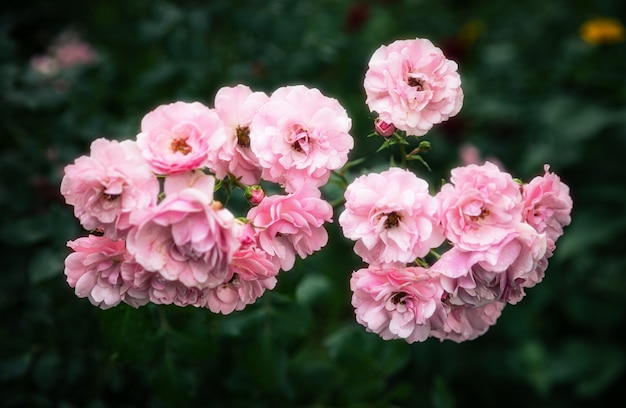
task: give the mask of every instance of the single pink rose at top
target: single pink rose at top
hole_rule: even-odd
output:
[[[545,174],[542,176],[537,176],[527,184],[523,185],[523,214],[524,220],[539,232],[546,232],[548,241],[548,248],[550,255],[554,250],[556,241],[563,233],[563,228],[571,223],[571,214],[573,203],[568,186],[562,182],[556,174],[549,172],[549,166],[545,164],[544,168]]]
[[[317,188],[310,185],[306,185],[294,192],[286,195],[273,195],[265,197],[259,205],[250,209],[247,216],[251,224],[258,229],[258,247],[268,253],[271,258],[280,265],[280,268],[286,271],[292,269],[297,254],[303,259],[325,246],[328,240],[328,234],[324,227],[324,223],[332,221],[332,206],[321,198],[321,193]]]
[[[371,57],[364,81],[366,96],[366,102],[371,112],[376,112],[383,121],[391,124],[410,135],[421,136],[427,133],[433,125],[449,119],[460,111],[463,101],[463,95],[460,76],[457,71],[457,64],[444,56],[442,51],[426,39],[398,40],[388,45],[384,45],[377,49]]]
[[[397,264],[391,265],[373,266],[355,271],[352,275],[350,282],[350,287],[353,292],[352,304],[355,308],[357,322],[366,327],[367,331],[376,333],[386,340],[390,339],[401,338],[410,343],[426,340],[432,328],[437,327],[441,328],[445,319],[445,311],[441,302],[443,291],[438,276],[421,267],[407,267]]]
[[[431,266],[431,270],[441,275],[442,285],[450,297],[450,303],[458,305],[465,304],[475,306],[480,306],[495,301],[499,301],[514,304],[520,301],[525,294],[524,288],[529,288],[534,286],[542,280],[546,264],[542,262],[546,253],[546,239],[545,234],[539,234],[530,225],[520,222],[502,241],[482,251],[464,251],[455,246],[445,252],[437,262]]]
[[[84,228],[88,230],[102,229],[107,236],[114,238],[123,237],[130,226],[129,217],[134,211],[155,205],[159,191],[159,183],[134,141],[126,140],[121,142],[99,138],[92,142],[89,156],[82,156],[65,167],[60,189],[67,203],[74,206],[74,213]]]
[[[130,230],[127,239],[128,251],[135,256],[136,261],[149,271],[157,272],[165,279],[171,281],[179,281],[187,287],[204,288],[216,287],[229,277],[229,265],[233,255],[240,245],[238,238],[242,227],[232,214],[218,202],[212,200],[212,189],[207,186],[213,178],[208,176],[198,179],[196,174],[191,173],[190,180],[195,185],[203,185],[208,189],[186,188],[170,194],[166,185],[166,198],[136,221],[137,225]]]
[[[287,192],[293,192],[305,184],[309,184],[319,187],[327,182],[331,172],[342,167],[347,161],[349,152],[353,147],[353,139],[350,135],[351,121],[345,110],[336,99],[325,96],[317,89],[299,85],[282,87],[273,92],[268,101],[262,106],[250,125],[250,146],[263,168],[262,179],[282,184]]]
[[[446,238],[463,251],[481,251],[499,243],[522,221],[522,198],[519,185],[513,179],[511,175],[501,170],[490,161],[480,166],[474,164],[456,168],[451,170],[451,183],[444,184],[436,197],[439,202],[439,209],[438,214],[445,232]]]
[[[250,148],[251,140],[250,125],[257,112],[270,98],[264,92],[254,92],[247,86],[241,84],[234,87],[223,87],[216,93],[214,105],[216,112],[224,124],[225,138],[224,143],[216,147],[215,161],[211,166],[218,178],[224,178],[229,172],[239,179],[243,183],[249,185],[257,184],[260,180],[262,171],[257,158]]]
[[[205,167],[215,154],[214,150],[225,142],[225,136],[222,122],[216,112],[199,102],[187,103],[181,101],[159,106],[144,116],[141,122],[141,131],[137,136],[137,143],[145,157],[156,172],[162,174],[175,174]]]
[[[430,336],[443,340],[451,340],[458,343],[475,339],[480,336],[486,333],[489,328],[495,324],[506,304],[505,302],[494,302],[476,307],[462,305],[458,306],[453,306],[447,314],[443,328],[435,328],[431,331]]]
[[[148,298],[130,282],[123,280],[122,269],[134,263],[133,259],[128,254],[123,240],[114,240],[104,237],[90,235],[71,241],[66,244],[75,251],[65,258],[65,274],[70,287],[75,288],[76,295],[81,298],[87,297],[92,304],[103,309],[114,307],[123,301],[136,308],[147,303]]]
[[[346,237],[356,241],[354,250],[366,262],[372,264],[395,262],[411,263],[417,257],[423,257],[432,249],[442,244],[444,240],[443,231],[436,216],[438,204],[435,198],[430,195],[427,182],[409,171],[398,168],[391,168],[380,173],[372,173],[358,177],[347,187],[345,194],[345,210],[339,215],[339,222]]]

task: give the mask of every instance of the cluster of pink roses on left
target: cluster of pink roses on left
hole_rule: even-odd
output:
[[[332,221],[332,206],[322,198],[319,188],[327,182],[331,172],[343,166],[354,143],[350,135],[351,121],[343,107],[334,99],[323,95],[319,90],[299,85],[279,88],[270,95],[253,91],[243,84],[219,89],[212,109],[199,102],[178,102],[159,106],[144,116],[136,140],[117,141],[100,138],[92,143],[89,155],[81,156],[65,168],[60,190],[83,227],[92,233],[67,243],[72,250],[64,262],[67,281],[79,297],[87,297],[91,303],[105,310],[122,302],[138,307],[148,303],[202,306],[223,314],[242,309],[276,285],[278,272],[291,270],[297,257],[305,258],[326,245],[328,236],[323,224]],[[214,197],[215,190],[223,184],[244,190],[251,206],[245,217],[237,217],[221,202]],[[261,181],[275,183],[284,188],[284,194],[267,195],[259,185]]]

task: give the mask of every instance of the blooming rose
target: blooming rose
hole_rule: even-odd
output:
[[[436,197],[439,202],[439,209],[438,213],[447,238],[459,248],[465,251],[481,251],[499,243],[522,221],[521,211],[522,205],[520,187],[509,174],[500,170],[497,166],[490,162],[486,162],[483,166],[471,165],[456,168],[451,170],[451,183],[443,185]]]
[[[391,264],[380,266],[373,266],[353,272],[350,282],[350,287],[353,292],[352,304],[355,308],[357,322],[366,327],[367,331],[377,333],[384,339],[402,338],[410,343],[426,340],[432,327],[441,327],[445,318],[445,313],[441,300],[444,291],[439,283],[438,276],[421,267],[406,267]]]
[[[234,253],[230,266],[230,278],[219,286],[206,290],[201,301],[202,306],[209,308],[212,312],[225,314],[229,314],[236,310],[241,310],[246,306],[252,303],[268,289],[273,289],[277,283],[276,276],[279,271],[279,264],[273,261],[267,253],[257,247],[257,232],[250,224],[246,224],[240,237],[241,247]]]
[[[545,174],[534,178],[530,183],[524,185],[522,194],[523,198],[523,208],[522,212],[524,220],[539,232],[546,232],[548,241],[548,251],[551,256],[557,240],[563,233],[563,227],[569,225],[571,221],[572,199],[569,193],[569,187],[561,181],[556,174],[549,172],[549,166],[546,164],[544,168]]]
[[[250,185],[258,183],[260,180],[262,169],[259,165],[257,158],[250,148],[251,141],[250,124],[259,109],[269,98],[264,92],[254,92],[248,87],[244,85],[238,85],[234,87],[224,87],[218,90],[215,97],[215,110],[223,123],[226,137],[224,143],[216,147],[216,158],[212,166],[218,178],[224,178],[228,172],[239,178],[242,183]]]
[[[428,132],[433,125],[449,119],[460,111],[463,100],[463,93],[456,63],[445,58],[441,50],[433,45],[429,40],[417,38],[409,40],[398,40],[388,45],[383,45],[375,51],[369,62],[369,67],[365,75],[364,86],[367,98],[366,102],[371,112],[376,112],[383,121],[391,124],[410,135],[421,136]]]
[[[316,188],[308,184],[298,190],[287,195],[274,195],[265,197],[259,205],[250,209],[247,216],[253,226],[258,227],[258,247],[265,251],[286,271],[294,266],[296,252],[302,259],[325,246],[329,237],[323,223],[332,221],[332,208],[330,204],[321,198],[321,192]]]
[[[475,307],[462,305],[453,307],[447,314],[443,328],[435,328],[431,331],[430,335],[443,341],[447,339],[459,343],[465,341],[472,340],[484,334],[489,328],[495,324],[506,304],[505,302],[496,302],[498,301]]]
[[[157,272],[169,281],[179,281],[188,287],[204,288],[217,286],[228,278],[230,262],[234,253],[240,246],[238,237],[241,226],[235,219],[233,215],[218,202],[212,201],[209,193],[192,187],[176,193],[167,194],[166,198],[137,221],[137,226],[130,230],[127,240],[128,249],[146,270]]]
[[[232,277],[229,281],[207,291],[202,303],[213,312],[217,313],[228,314],[236,310],[241,310],[246,306],[253,303],[258,298],[268,289],[273,289],[277,282],[275,275],[279,272],[278,265],[271,261],[266,253],[257,248],[249,248],[238,251],[234,254],[231,266]]]
[[[442,229],[436,217],[438,205],[436,199],[429,194],[427,182],[419,178],[409,171],[397,168],[392,168],[379,174],[373,173],[358,177],[347,188],[345,194],[346,201],[344,210],[339,217],[339,222],[346,237],[356,241],[354,250],[366,263],[412,262],[418,257],[425,256],[431,249],[440,245],[444,239]]]
[[[89,230],[102,229],[106,235],[112,238],[123,237],[130,227],[129,218],[133,211],[155,205],[159,191],[159,183],[134,141],[127,140],[120,142],[99,138],[92,142],[89,156],[81,156],[72,164],[67,165],[64,170],[64,176],[61,182],[60,190],[68,204],[74,206],[74,213],[84,228]]]
[[[442,275],[442,284],[445,290],[451,294],[450,302],[454,304],[466,304],[477,306],[496,301],[501,301],[513,304],[519,302],[524,295],[524,288],[532,287],[542,280],[545,268],[542,262],[546,252],[546,239],[545,234],[539,234],[530,226],[524,223],[519,223],[504,240],[482,251],[464,251],[457,247],[452,248],[443,254],[439,260],[430,269]]]
[[[353,140],[349,133],[351,126],[351,120],[344,109],[337,100],[325,96],[317,89],[310,89],[302,85],[281,87],[270,95],[269,101],[262,106],[250,125],[250,146],[263,168],[262,178],[284,185],[286,192],[293,192],[305,184],[311,184],[318,187],[324,185],[328,180],[331,171],[340,168],[347,162],[348,154],[353,146]]]
[[[143,155],[157,173],[166,174],[174,174],[204,167],[215,154],[210,148],[222,145],[226,141],[222,122],[215,111],[198,102],[176,102],[165,105],[161,105],[145,115],[141,122],[141,131],[137,136],[137,143],[142,151]]]
[[[67,245],[75,251],[67,256],[65,260],[65,273],[69,286],[75,289],[76,295],[81,298],[87,297],[93,305],[105,309],[115,306],[123,301],[135,307],[146,304],[148,300],[132,283],[124,280],[121,273],[122,269],[126,266],[131,266],[134,262],[127,252],[125,246],[124,241],[120,240],[115,241],[105,237],[90,235],[67,242]]]
[[[196,287],[188,287],[180,281],[176,280],[172,281],[165,278],[160,273],[150,273],[149,285],[148,289],[150,301],[155,304],[161,304],[166,305],[173,304],[182,307],[188,306],[201,307],[201,299],[208,289],[203,289]]]

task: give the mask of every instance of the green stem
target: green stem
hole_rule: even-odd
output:
[[[401,164],[401,166],[403,169],[407,169],[407,158],[405,145],[402,143],[400,143]]]

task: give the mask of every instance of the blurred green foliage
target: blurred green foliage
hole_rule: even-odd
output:
[[[596,406],[626,399],[626,258],[623,254],[626,237],[626,170],[622,156],[626,148],[626,43],[591,45],[580,39],[579,28],[587,19],[602,15],[626,22],[626,8],[620,0],[570,0],[509,2],[445,0],[193,1],[156,0],[3,2],[0,9],[0,240],[3,268],[0,289],[0,397],[4,407],[153,407],[182,406],[273,407],[277,406],[354,407]],[[434,147],[426,158],[433,169],[431,174],[415,161],[415,170],[432,181],[447,177],[450,168],[460,163],[459,150],[466,142],[476,146],[484,157],[496,157],[512,174],[526,180],[542,172],[545,162],[570,186],[574,202],[573,221],[560,241],[545,278],[519,305],[506,307],[498,323],[480,338],[468,343],[383,341],[355,323],[347,280],[359,262],[335,222],[329,226],[330,245],[280,276],[277,288],[243,311],[223,316],[192,308],[146,306],[136,310],[124,305],[103,312],[73,294],[62,275],[67,241],[84,234],[58,190],[64,166],[86,151],[95,137],[134,138],[142,116],[161,103],[198,100],[210,105],[218,87],[240,83],[268,92],[283,85],[304,83],[340,100],[351,116],[357,146],[350,157],[367,159],[347,176],[388,165],[387,158],[374,153],[380,140],[364,137],[372,130],[372,119],[364,104],[363,77],[370,55],[380,44],[416,36],[429,38],[459,63],[466,100],[461,114],[426,135]],[[70,28],[97,51],[98,62],[45,75],[33,71],[30,58],[44,54],[56,36]]]

